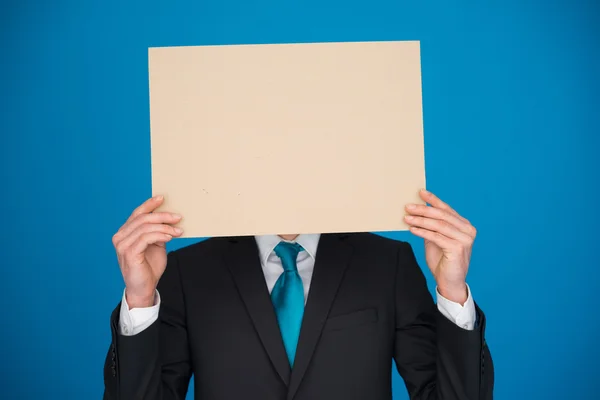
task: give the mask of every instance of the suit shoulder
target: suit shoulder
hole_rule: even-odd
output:
[[[213,238],[208,238],[172,251],[170,253],[181,260],[192,258],[204,257],[209,256],[212,254],[220,254],[227,245],[232,239],[227,237],[211,237]]]
[[[353,233],[347,234],[347,240],[355,246],[367,248],[378,251],[391,251],[389,250],[397,251],[399,247],[410,246],[407,242],[398,240],[367,232],[361,232],[359,233]]]

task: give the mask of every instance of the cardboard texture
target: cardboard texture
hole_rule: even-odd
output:
[[[404,206],[410,202],[422,203],[417,191],[425,185],[420,60],[419,41],[377,42],[172,47],[149,49],[152,185],[153,194],[163,194],[166,200],[160,210],[180,213],[185,237],[406,230]]]

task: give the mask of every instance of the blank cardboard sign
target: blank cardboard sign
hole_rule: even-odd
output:
[[[417,191],[425,185],[419,41],[171,47],[149,49],[150,110],[151,126],[152,192],[166,196],[161,210],[180,213],[185,237],[404,230],[404,205],[410,202],[420,202]]]

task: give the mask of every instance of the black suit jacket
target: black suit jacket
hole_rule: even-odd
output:
[[[149,400],[184,399],[193,373],[196,400],[250,399],[265,400],[385,400],[391,399],[392,359],[406,384],[411,399],[492,399],[493,367],[489,351],[484,339],[485,317],[477,306],[478,326],[474,331],[462,330],[439,313],[409,244],[366,233],[353,234],[325,234],[321,236],[293,370],[289,365],[259,259],[258,248],[253,237],[215,238],[169,253],[167,268],[158,285],[162,301],[158,321],[136,336],[120,336],[118,329],[119,305],[111,316],[112,343],[104,367],[105,400]]]

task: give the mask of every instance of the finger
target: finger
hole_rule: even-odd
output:
[[[435,195],[425,189],[421,189],[419,193],[420,197],[427,203],[431,204],[431,206],[445,210],[457,216],[460,216],[456,211],[447,204],[440,199]]]
[[[138,216],[142,214],[150,213],[160,206],[164,200],[164,196],[160,195],[151,198],[147,200],[134,210],[126,222],[126,223],[131,221]]]
[[[113,243],[116,245],[127,237],[136,229],[140,226],[146,224],[175,224],[183,218],[180,215],[171,213],[161,212],[163,213],[152,213],[139,215],[134,219],[122,226],[113,238]]]
[[[417,204],[410,204],[406,206],[406,210],[410,215],[419,216],[446,221],[448,223],[452,225],[464,233],[473,238],[476,236],[476,229],[467,221],[463,218],[460,218],[454,214],[450,213],[449,211],[438,208]]]
[[[142,262],[143,254],[150,245],[158,243],[164,243],[169,242],[172,238],[172,236],[161,232],[149,232],[141,235],[127,251],[125,256],[128,264],[138,264]]]
[[[163,224],[143,224],[133,231],[120,242],[117,246],[117,253],[122,254],[126,253],[127,251],[139,238],[141,236],[148,233],[161,233],[169,235],[175,237],[181,236],[183,232],[181,228],[175,227],[169,225]]]
[[[446,221],[424,217],[408,215],[405,218],[406,223],[412,226],[426,229],[430,231],[436,232],[450,239],[456,240],[462,243],[467,243],[473,239]]]
[[[124,224],[121,230],[126,237],[130,232],[136,229],[141,225],[149,223],[176,224],[182,219],[181,215],[175,213],[163,212],[153,212],[139,215],[128,223]]]
[[[452,248],[453,241],[447,237],[439,233],[425,229],[413,226],[412,225],[409,229],[413,234],[424,239],[434,243],[438,246],[443,249],[447,249]]]

